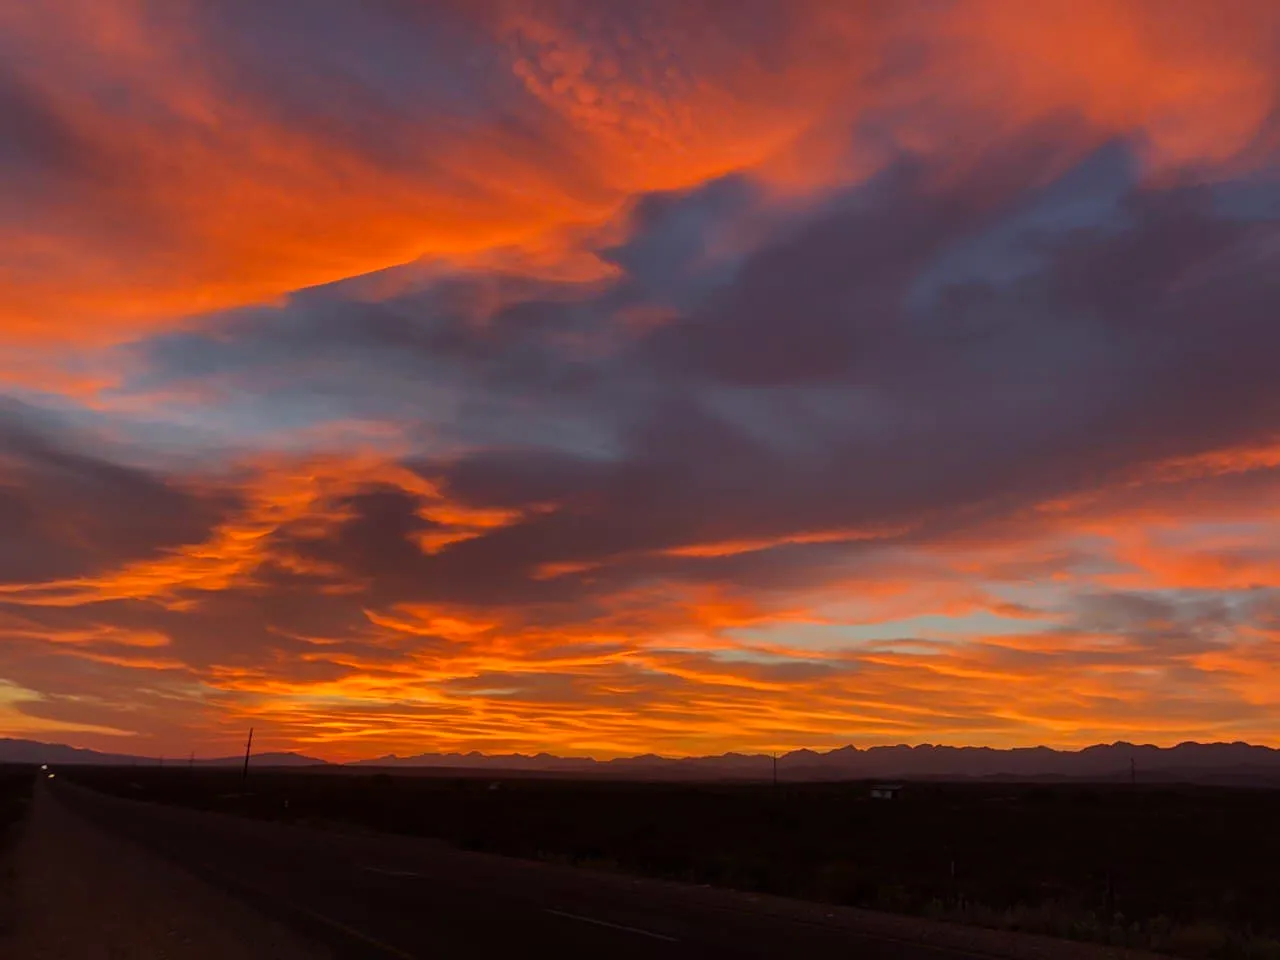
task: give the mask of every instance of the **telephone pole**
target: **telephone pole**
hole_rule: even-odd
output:
[[[250,754],[253,737],[253,727],[250,728],[246,746],[242,776],[242,793],[247,782],[250,759]]]

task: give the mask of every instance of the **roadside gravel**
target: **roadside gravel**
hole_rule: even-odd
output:
[[[324,960],[329,952],[300,941],[294,934],[178,868],[92,826],[66,810],[42,789],[37,790],[25,831],[13,855],[12,928],[0,937],[0,956],[10,960]]]

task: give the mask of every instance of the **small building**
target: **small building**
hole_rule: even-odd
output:
[[[897,800],[904,785],[900,783],[878,783],[872,785],[870,791],[871,798],[882,800]]]

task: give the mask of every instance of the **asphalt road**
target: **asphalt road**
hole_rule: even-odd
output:
[[[858,929],[857,912],[690,886],[621,877],[456,850],[433,841],[385,836],[353,836],[138,802],[98,794],[67,784],[49,784],[51,798],[93,823],[171,859],[207,881],[247,899],[264,912],[327,946],[336,960],[457,957],[620,958],[834,958],[868,960],[949,960],[982,954],[871,935]]]

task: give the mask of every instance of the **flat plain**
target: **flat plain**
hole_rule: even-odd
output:
[[[1280,859],[1280,834],[1273,827],[1280,798],[1275,791],[1212,787],[1079,784],[909,783],[895,801],[872,800],[868,783],[782,784],[674,784],[375,772],[253,771],[246,786],[237,771],[139,767],[74,770],[69,776],[86,786],[127,797],[257,818],[338,829],[437,838],[463,849],[928,917],[1200,958],[1280,958],[1280,901],[1273,878]]]

